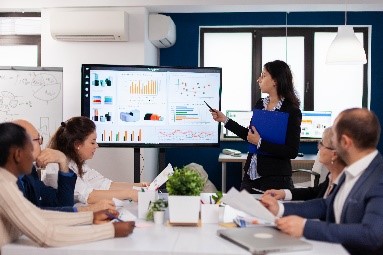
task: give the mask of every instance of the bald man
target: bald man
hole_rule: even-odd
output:
[[[44,184],[39,177],[35,165],[33,166],[31,174],[27,175],[19,176],[17,184],[18,183],[19,188],[30,202],[43,209],[71,212],[84,211],[97,211],[105,209],[116,209],[112,200],[102,200],[94,204],[77,208],[73,207],[74,203],[74,190],[77,178],[77,176],[68,166],[68,159],[61,151],[48,148],[42,151],[40,146],[42,145],[43,139],[36,128],[29,122],[25,120],[15,120],[14,123],[23,127],[31,138],[33,146],[33,157],[36,164],[41,167],[45,167],[49,163],[58,163],[59,167],[58,184],[57,189],[51,187]]]
[[[42,151],[40,146],[43,142],[43,140],[37,129],[30,123],[24,120],[15,120],[14,123],[19,125],[26,129],[27,133],[31,137],[33,146],[33,157],[37,165],[43,167],[50,163],[58,163],[60,168],[58,183],[58,188],[56,189],[45,185],[39,178],[35,165],[33,166],[31,174],[18,177],[18,186],[28,200],[37,206],[44,209],[63,211],[76,212],[77,210],[74,206],[74,189],[77,178],[77,176],[73,171],[69,169],[66,156],[61,151],[50,149],[46,149]]]

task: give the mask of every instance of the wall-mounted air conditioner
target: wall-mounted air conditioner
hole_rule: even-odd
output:
[[[158,14],[150,14],[149,17],[149,39],[156,47],[161,48],[166,48],[170,47],[174,45],[176,41],[176,27],[173,21],[169,16]]]
[[[57,40],[66,41],[128,41],[128,14],[123,11],[52,11],[50,17],[50,29],[52,37]]]

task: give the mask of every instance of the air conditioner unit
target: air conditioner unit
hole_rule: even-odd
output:
[[[50,28],[52,37],[57,40],[64,41],[128,41],[128,13],[121,11],[57,11],[51,13],[50,22]]]
[[[169,16],[158,14],[150,14],[149,17],[149,39],[156,47],[161,48],[166,48],[170,47],[174,45],[176,41],[176,27],[173,21]]]

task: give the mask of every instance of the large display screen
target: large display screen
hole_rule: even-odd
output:
[[[222,69],[213,67],[189,68],[148,66],[132,66],[89,64],[83,64],[82,69],[82,115],[90,118],[95,122],[97,129],[97,143],[101,146],[132,147],[162,147],[185,146],[219,146],[220,125],[213,120],[205,101],[212,107],[220,110],[220,103],[222,76]]]
[[[332,112],[330,111],[302,111],[301,134],[301,139],[321,139],[324,129],[332,125]]]

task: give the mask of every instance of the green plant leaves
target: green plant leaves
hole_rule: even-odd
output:
[[[204,183],[203,180],[199,174],[193,170],[186,167],[180,168],[175,167],[173,175],[169,176],[169,178],[166,184],[167,192],[168,190],[169,195],[194,196],[199,196],[203,188]]]

